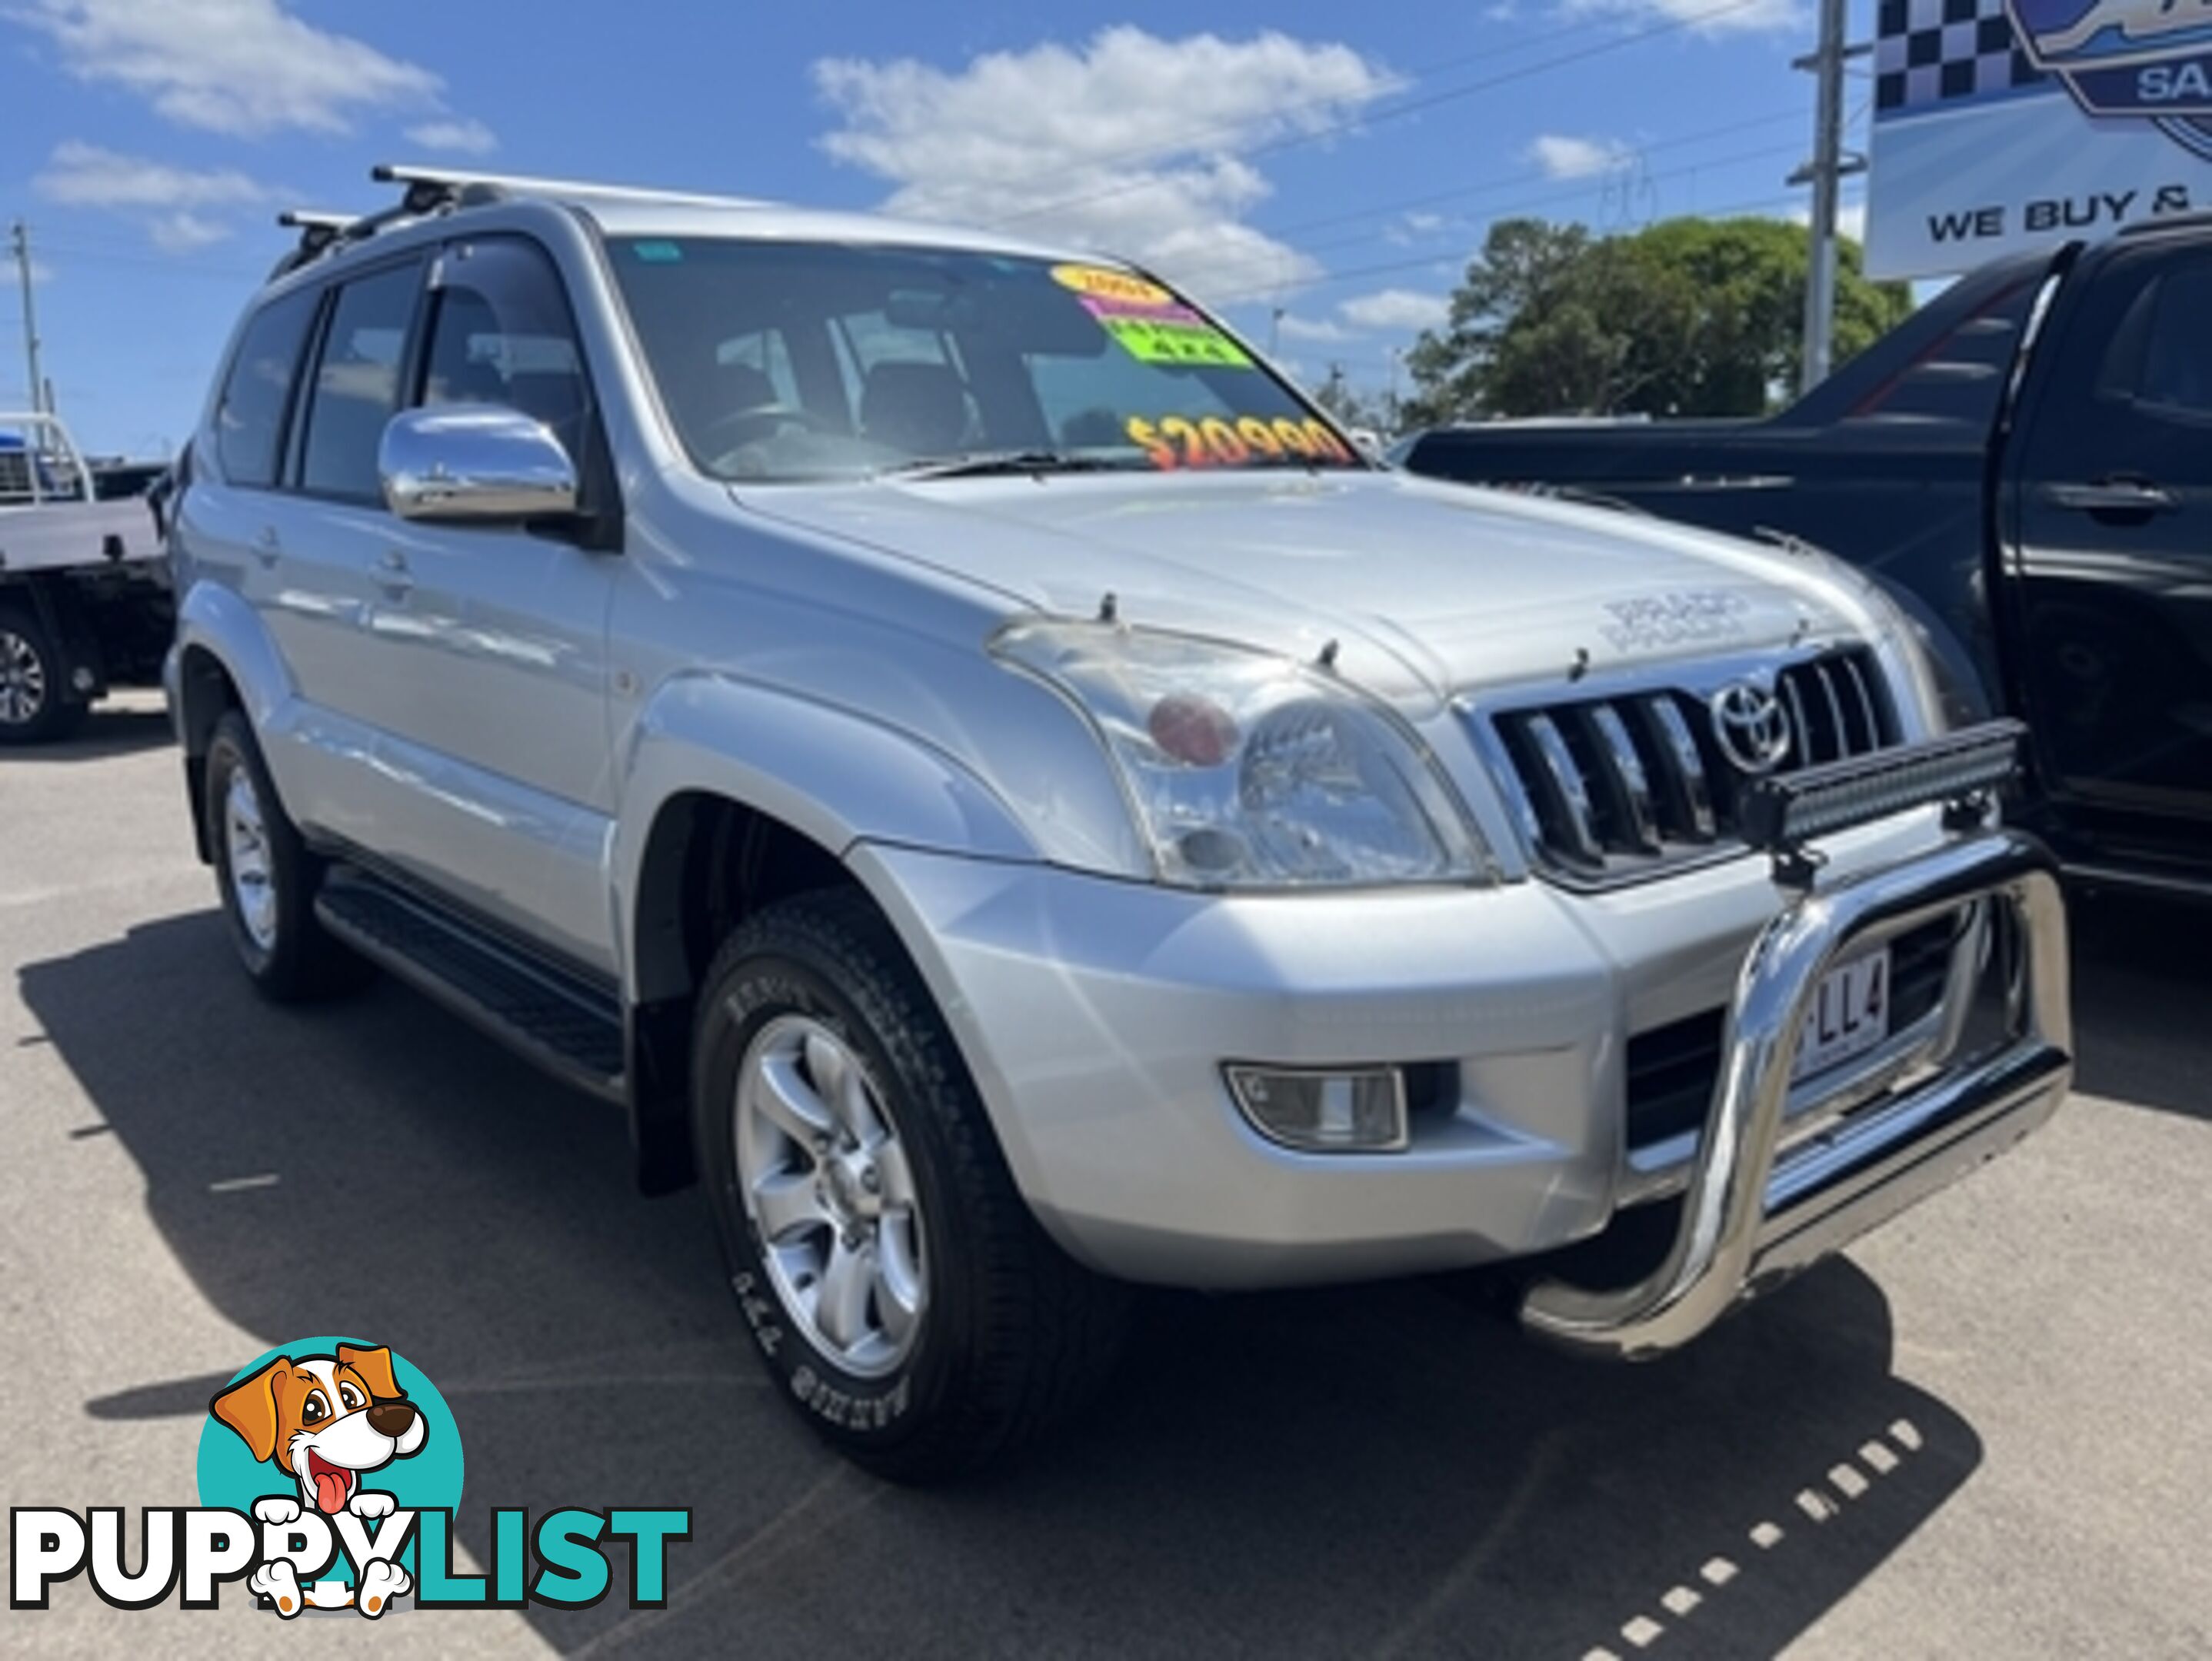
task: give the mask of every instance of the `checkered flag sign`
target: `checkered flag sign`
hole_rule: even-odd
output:
[[[2020,49],[2002,0],[1880,0],[1876,53],[1876,110],[1882,113],[1919,109],[2032,85],[2046,79]]]

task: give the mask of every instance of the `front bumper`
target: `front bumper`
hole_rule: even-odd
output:
[[[1533,1330],[1577,1349],[1634,1356],[1684,1343],[1735,1301],[1841,1245],[2042,1123],[2070,1083],[2063,914],[2050,858],[2033,839],[2007,830],[1947,835],[1932,809],[1837,836],[1820,891],[1785,900],[1757,857],[1636,890],[1583,897],[1531,881],[1488,889],[1221,897],[872,845],[854,850],[853,864],[890,912],[955,1030],[1025,1199],[1066,1250],[1099,1270],[1135,1281],[1220,1288],[1351,1280],[1533,1257],[1597,1235],[1651,1189],[1625,1143],[1626,1036],[1698,1009],[1729,1010],[1722,1068],[1703,1131],[1671,1187],[1686,1188],[1680,1234],[1662,1273],[1620,1292],[1543,1285],[1524,1312]],[[1786,1085],[1803,1010],[1828,967],[1945,914],[1978,917],[2002,907],[2014,918],[2027,967],[2011,995],[2011,1039],[1963,1064],[1924,1044],[1875,1085],[1852,1081],[1850,1112],[1808,1112]],[[1402,1153],[1309,1154],[1264,1140],[1234,1106],[1221,1072],[1231,1060],[1289,1067],[1446,1063],[1457,1088]]]
[[[2064,913],[2055,860],[2037,841],[2016,831],[1974,835],[1895,867],[1877,870],[1794,901],[1761,934],[1746,962],[1729,1011],[1723,1064],[1671,1249],[1661,1268],[1632,1287],[1598,1292],[1548,1281],[1529,1291],[1522,1314],[1532,1331],[1574,1350],[1631,1360],[1663,1353],[1694,1338],[1741,1298],[1757,1294],[1954,1180],[2040,1126],[2066,1096],[2073,1074]],[[1990,1050],[1778,1154],[1790,1070],[1807,1010],[1824,973],[1844,956],[1977,901],[2008,912],[2023,952],[2009,970],[2004,1040]]]

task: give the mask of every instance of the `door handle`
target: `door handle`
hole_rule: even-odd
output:
[[[282,550],[280,536],[274,525],[264,525],[258,534],[253,548],[254,555],[264,568],[273,567],[281,555]]]
[[[2046,488],[2047,499],[2058,507],[2095,514],[2142,516],[2176,509],[2180,504],[2174,492],[2144,481],[2128,479],[2111,479],[2083,483],[2054,483]]]
[[[405,555],[397,549],[387,549],[380,555],[376,561],[378,585],[394,598],[403,597],[414,587],[414,580]]]

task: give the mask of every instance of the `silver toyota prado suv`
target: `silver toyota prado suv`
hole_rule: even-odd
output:
[[[1744,544],[1600,506],[1431,484],[1381,467],[1230,330],[1152,275],[1098,256],[970,233],[736,200],[390,167],[404,200],[365,219],[295,215],[302,239],[244,316],[189,453],[172,532],[180,616],[167,676],[198,832],[244,970],[273,999],[331,993],[380,967],[626,1115],[642,1185],[706,1187],[738,1310],[783,1392],[842,1452],[908,1481],[974,1467],[1066,1415],[1105,1373],[1137,1283],[1224,1290],[1491,1267],[1529,1332],[1590,1355],[1657,1355],[2033,1130],[2071,1079],[2063,910],[2045,852],[1995,819],[2019,733],[1948,722],[1942,660],[1883,591],[1808,548]]]

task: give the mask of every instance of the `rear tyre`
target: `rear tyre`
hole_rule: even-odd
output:
[[[89,706],[70,695],[62,657],[52,635],[34,613],[17,607],[0,608],[0,745],[26,745],[57,740],[75,730],[84,719]]]
[[[831,1446],[881,1476],[915,1483],[953,1477],[1001,1459],[1085,1406],[1109,1374],[1126,1331],[1128,1289],[1084,1270],[1047,1238],[1016,1190],[971,1081],[933,1003],[884,921],[857,893],[803,894],[767,908],[732,932],[706,977],[695,1028],[691,1088],[699,1155],[738,1305],[781,1393]]]
[[[362,985],[373,973],[369,965],[329,935],[314,914],[313,901],[327,867],[306,846],[276,795],[249,724],[234,709],[218,720],[207,755],[204,805],[222,911],[241,965],[258,991],[275,1002],[295,1002],[327,996]]]

